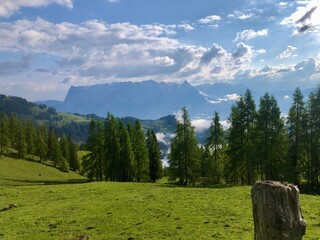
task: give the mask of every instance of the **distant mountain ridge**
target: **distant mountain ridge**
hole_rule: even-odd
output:
[[[210,103],[209,99],[200,93],[198,89],[190,84],[186,81],[180,84],[174,83],[158,82],[150,80],[141,82],[128,82],[110,83],[88,86],[71,87],[64,101],[63,102],[51,101],[46,101],[42,102],[49,106],[55,107],[58,111],[85,114],[93,113],[103,117],[109,112],[118,117],[132,116],[141,119],[157,119],[164,116],[178,112],[183,106],[187,107],[191,116],[195,117],[212,115],[214,111],[221,111],[224,116],[226,102],[222,105]],[[225,88],[232,88],[231,85],[225,85]]]
[[[226,83],[203,84],[196,86],[192,86],[186,81],[182,83],[164,82],[158,82],[151,80],[140,82],[118,82],[87,86],[75,86],[71,87],[63,102],[51,101],[40,102],[55,108],[60,112],[66,112],[82,114],[95,114],[101,117],[105,117],[108,112],[116,116],[121,118],[129,116],[141,119],[158,119],[164,116],[175,114],[184,106],[188,109],[191,118],[211,118],[215,110],[219,113],[222,120],[227,120],[232,106],[239,97],[244,94],[247,88],[244,84],[233,85]],[[294,91],[283,91],[280,89],[276,92],[271,92],[275,97],[283,113],[287,113],[292,101],[290,100]],[[257,91],[252,90],[253,96],[258,107],[260,97],[264,94],[262,88]],[[312,89],[302,90],[306,98],[312,90]]]

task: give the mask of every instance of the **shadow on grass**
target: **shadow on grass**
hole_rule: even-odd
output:
[[[22,183],[25,183],[33,185],[52,185],[69,184],[80,184],[92,182],[92,180],[88,179],[76,179],[58,180],[24,180],[14,179],[4,178],[0,178],[1,180],[12,181],[10,182],[15,182],[18,184],[15,186],[25,185]]]
[[[236,187],[242,186],[238,184],[215,184],[209,185],[199,184],[195,184],[181,185],[177,182],[173,182],[167,181],[169,182],[162,182],[157,184],[157,186],[167,188],[203,188],[210,189],[208,188],[218,189],[222,189]]]

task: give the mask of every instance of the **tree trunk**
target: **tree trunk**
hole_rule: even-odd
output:
[[[257,182],[253,185],[251,193],[252,193],[253,216],[254,220],[254,240],[301,240],[303,235],[305,234],[306,227],[306,223],[302,218],[299,202],[299,191],[297,186],[289,184],[282,184],[278,182],[269,181]]]

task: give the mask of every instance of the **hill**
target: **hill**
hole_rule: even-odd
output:
[[[180,188],[164,183],[124,183],[106,182],[100,183],[96,182],[83,184],[46,186],[2,187],[0,197],[0,209],[14,203],[14,208],[0,212],[0,238],[5,240],[14,239],[37,239],[41,240],[62,239],[80,239],[80,236],[87,236],[91,239],[146,239],[150,240],[165,239],[253,239],[253,223],[250,190],[250,186],[216,186],[216,188]],[[303,216],[307,223],[307,230],[303,240],[319,239],[319,196],[312,196],[300,194],[300,202]]]
[[[23,185],[46,184],[50,184],[78,182],[82,182],[86,181],[86,178],[72,171],[67,172],[63,172],[51,166],[38,163],[34,161],[30,161],[3,156],[0,156],[0,187],[11,185]]]

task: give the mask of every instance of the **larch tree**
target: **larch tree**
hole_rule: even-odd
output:
[[[256,148],[258,149],[259,155],[258,156],[261,175],[260,179],[273,180],[281,180],[285,179],[285,165],[286,157],[288,149],[288,141],[285,129],[283,120],[281,118],[281,112],[278,106],[277,102],[273,96],[266,92],[260,99],[257,121],[256,128]]]
[[[152,182],[156,182],[156,180],[161,178],[163,173],[163,169],[161,159],[161,153],[159,145],[157,140],[156,135],[153,130],[148,130],[147,133],[147,140],[146,142],[148,150],[149,165],[149,169],[150,179]]]
[[[69,154],[69,167],[74,171],[79,171],[81,166],[77,151],[77,146],[76,144],[72,139],[70,134],[68,138]]]
[[[290,174],[289,178],[293,183],[298,185],[307,172],[307,143],[308,129],[306,125],[308,121],[307,117],[307,113],[301,90],[297,87],[293,95],[293,102],[289,110],[287,121],[287,128],[289,140],[289,162],[288,167]]]
[[[245,110],[244,112],[245,107],[245,103],[242,96],[231,109],[231,113],[229,118],[230,126],[228,134],[228,146],[227,153],[229,159],[227,169],[228,181],[236,183],[240,181],[242,184],[247,183],[246,178],[247,172],[246,170],[245,153],[244,145],[245,141],[245,129],[244,118]]]
[[[133,137],[131,139],[132,146],[134,154],[135,168],[135,177],[138,182],[140,182],[140,180],[149,180],[149,167],[148,150],[145,137],[141,124],[137,119],[135,122],[133,133]]]
[[[48,145],[47,146],[48,133],[47,126],[44,124],[42,124],[38,126],[37,131],[36,150],[36,153],[39,157],[40,158],[40,162],[42,162],[46,157]]]
[[[319,142],[320,136],[320,85],[318,85],[317,89],[309,95],[308,106],[309,129],[309,162],[310,168],[309,172],[310,178],[309,182],[318,193],[320,190],[320,185],[319,181],[320,173],[320,140]]]
[[[222,170],[222,153],[224,145],[224,131],[222,126],[220,122],[220,118],[219,114],[215,111],[209,130],[209,136],[207,140],[206,148],[202,150],[204,151],[203,160],[207,161],[207,163],[203,165],[203,171],[207,173],[207,177],[210,178],[212,183],[218,183],[222,176],[223,175]]]
[[[185,106],[182,109],[182,114],[181,118],[178,122],[176,128],[175,136],[172,140],[171,145],[171,151],[169,157],[170,162],[169,169],[169,174],[170,180],[174,181],[178,179],[180,185],[187,185],[193,183],[197,181],[200,174],[200,150],[198,146],[198,142],[194,132],[194,128],[192,127],[188,112]]]
[[[134,153],[132,149],[132,146],[129,134],[123,123],[119,119],[118,124],[119,137],[120,147],[120,157],[119,161],[120,169],[120,178],[119,180],[123,182],[133,181],[134,175],[133,167],[134,161]]]
[[[116,120],[112,114],[108,113],[106,120],[105,118],[104,131],[104,142],[105,158],[104,163],[105,161],[107,181],[109,179],[112,181],[119,181],[120,179],[120,142],[118,128],[118,124]]]

